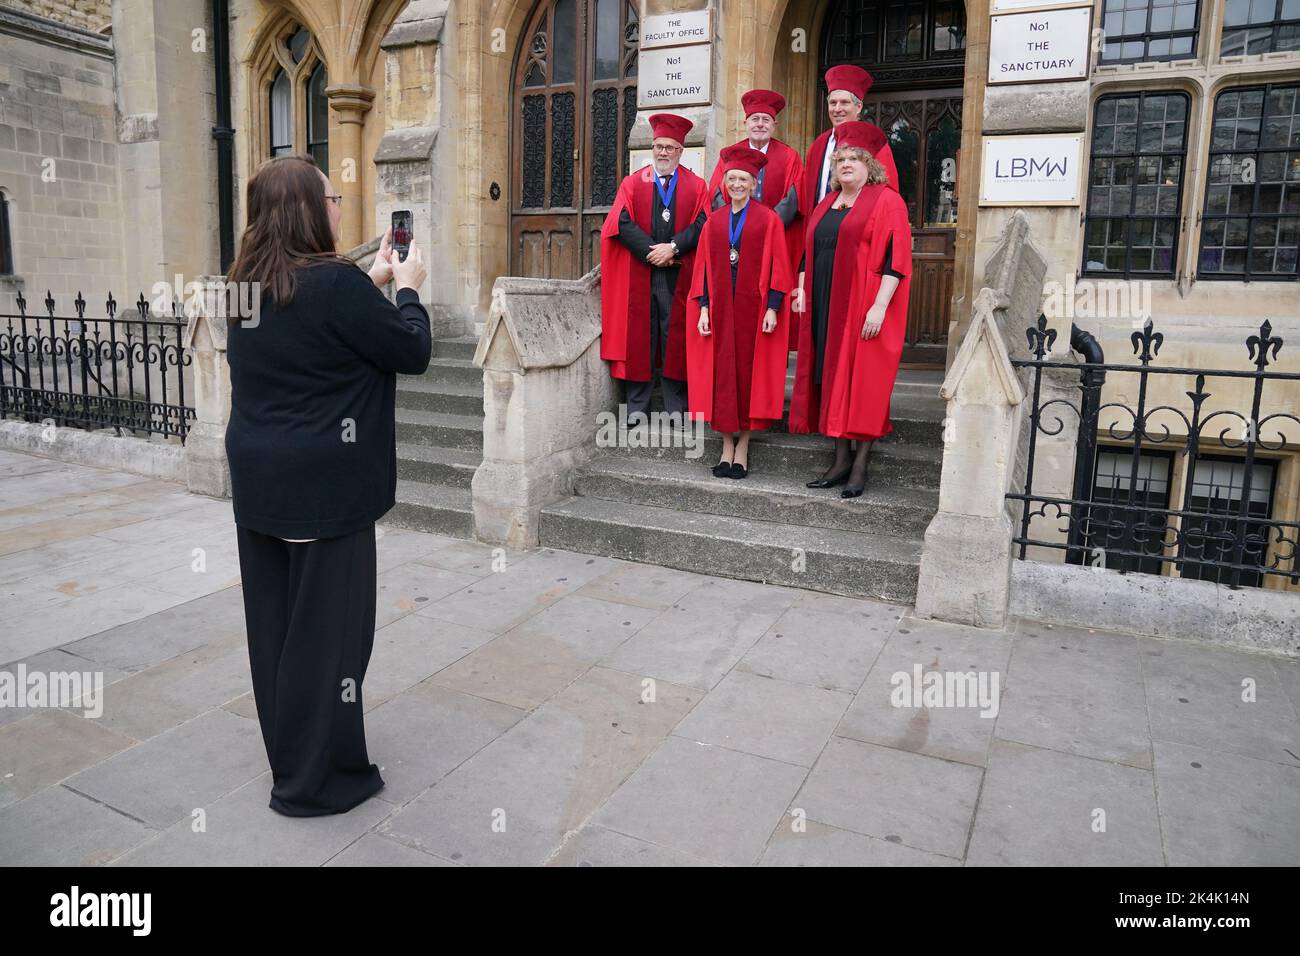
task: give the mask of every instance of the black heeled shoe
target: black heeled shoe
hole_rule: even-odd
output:
[[[747,475],[747,468],[744,466],[737,463],[732,463],[729,470],[728,477],[732,479],[744,479]]]
[[[806,483],[806,487],[821,489],[833,487],[846,482],[850,473],[851,468],[846,468],[841,474],[834,476],[824,476]]]
[[[842,498],[847,499],[859,497],[863,494],[865,488],[865,484],[856,486],[848,485],[840,492]]]
[[[712,467],[712,473],[716,478],[729,477],[731,466],[732,468],[732,463],[728,462],[720,462]]]

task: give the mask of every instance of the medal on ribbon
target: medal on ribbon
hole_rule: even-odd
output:
[[[669,222],[671,218],[670,208],[673,200],[678,183],[678,171],[674,170],[671,179],[670,184],[666,191],[663,186],[660,177],[656,175],[654,180],[661,202],[663,206],[662,217],[665,222]]]
[[[733,212],[729,224],[730,261],[733,265],[737,263],[739,258],[738,245],[741,233],[751,204],[747,201],[746,205],[738,217]]]

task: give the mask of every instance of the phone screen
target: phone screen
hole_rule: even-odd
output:
[[[392,213],[392,244],[393,250],[399,261],[404,261],[409,251],[412,240],[413,217],[410,210],[397,210]]]

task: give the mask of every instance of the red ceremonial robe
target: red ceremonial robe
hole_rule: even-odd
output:
[[[731,285],[729,223],[731,202],[711,213],[702,231],[690,292],[686,325],[686,346],[688,366],[688,405],[691,415],[706,420],[718,431],[762,430],[783,416],[788,349],[789,295],[792,284],[782,221],[767,206],[752,200],[740,238],[740,254],[734,294]],[[770,289],[786,293],[772,333],[761,331]],[[704,292],[706,276],[709,300],[710,336],[699,334],[700,297]]]
[[[808,152],[803,180],[803,187],[800,197],[801,211],[805,224],[818,202],[816,198],[818,185],[826,150],[832,130],[827,130],[815,139]],[[896,191],[900,186],[896,167],[891,148],[887,144],[874,156],[885,168],[888,178],[889,186]]]
[[[806,311],[801,315],[799,347],[789,424],[791,433],[819,432],[831,437],[872,440],[888,435],[892,428],[889,418],[890,399],[900,360],[906,327],[911,271],[911,231],[904,202],[896,191],[882,184],[866,186],[841,225],[837,239],[826,338],[822,386],[812,383],[815,354],[812,333],[813,302],[806,301]],[[872,339],[863,339],[861,333],[867,311],[876,300],[885,266],[903,275],[888,305],[881,331]],[[804,232],[808,258],[805,278],[811,300],[812,280],[813,238],[817,225],[840,194],[833,191],[815,209]],[[885,253],[892,237],[892,261],[885,262]]]
[[[775,208],[794,185],[801,212],[785,231],[789,265],[792,276],[797,275],[797,270],[802,254],[803,234],[802,213],[805,192],[803,163],[799,153],[786,144],[774,138],[770,142],[767,153],[768,161],[764,169],[764,187],[762,203],[769,208]],[[708,187],[709,205],[713,204],[715,196],[721,189],[725,207],[730,205],[730,197],[722,188],[725,171],[723,163],[719,162],[714,168]],[[789,323],[788,349],[793,352],[797,347],[797,325]],[[749,141],[747,137],[734,145],[747,145]]]
[[[602,359],[609,361],[611,376],[632,381],[651,381],[655,362],[650,353],[650,330],[651,266],[635,258],[618,238],[620,212],[626,207],[635,223],[652,236],[653,198],[656,188],[652,164],[624,178],[601,230]],[[694,252],[682,255],[662,363],[662,375],[667,378],[682,380],[687,378],[684,338],[686,297],[692,279]],[[680,233],[706,208],[707,196],[704,181],[679,164],[677,184],[673,199],[674,227]]]

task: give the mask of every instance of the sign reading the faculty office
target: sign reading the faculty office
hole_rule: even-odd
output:
[[[678,13],[646,16],[642,24],[641,50],[653,48],[711,42],[710,27],[710,12],[706,9]]]
[[[1082,79],[1088,76],[1092,10],[1091,6],[995,16],[991,18],[988,69],[988,83],[1038,82]]]
[[[1069,134],[1014,136],[987,136],[983,138],[980,205],[1079,205],[1080,199],[1083,135]]]
[[[642,37],[638,55],[638,108],[655,109],[708,104],[712,101],[711,81],[712,47],[709,10],[702,10],[646,17],[642,24]]]

